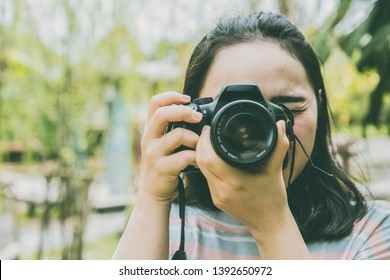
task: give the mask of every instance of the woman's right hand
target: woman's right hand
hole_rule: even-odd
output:
[[[187,129],[177,128],[165,133],[165,129],[170,122],[180,122],[197,123],[202,119],[202,115],[189,107],[182,105],[190,102],[190,97],[176,92],[167,92],[157,95],[152,98],[141,142],[141,165],[140,184],[137,196],[137,201],[133,209],[127,225],[115,252],[113,259],[134,259],[138,260],[149,259],[167,259],[169,255],[169,216],[171,204],[178,194],[178,178],[181,171],[187,166],[195,163],[195,150],[174,151],[182,145],[195,149],[199,136],[195,133]]]
[[[178,122],[183,121],[189,123],[198,123],[202,118],[202,114],[189,107],[181,105],[190,103],[190,97],[186,95],[173,92],[167,92],[156,95],[152,98],[141,142],[141,168],[140,187],[139,191],[143,196],[146,195],[154,201],[171,204],[178,194],[177,188],[179,175],[182,170],[189,165],[195,164],[195,150],[186,150],[175,152],[176,149],[183,145],[192,149],[195,149],[199,137],[195,132],[182,128],[176,128],[165,134],[165,129],[170,122]]]

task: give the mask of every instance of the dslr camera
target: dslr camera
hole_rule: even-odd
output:
[[[256,170],[261,164],[273,151],[276,145],[278,135],[276,122],[280,120],[285,120],[286,124],[286,133],[291,141],[293,138],[293,116],[289,109],[283,105],[277,105],[271,102],[265,100],[259,88],[256,84],[229,84],[224,86],[216,99],[208,97],[194,99],[191,103],[184,105],[204,114],[201,122],[194,124],[183,122],[173,122],[168,125],[167,131],[180,127],[192,130],[200,136],[203,126],[210,125],[211,129],[211,142],[215,151],[224,161],[233,166],[246,170]],[[196,171],[197,169],[193,167],[188,167],[183,171]],[[177,150],[189,149],[188,147],[182,146]],[[284,166],[287,164],[286,159],[286,155]]]

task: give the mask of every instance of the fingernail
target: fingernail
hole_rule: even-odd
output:
[[[278,124],[280,125],[283,132],[285,132],[286,126],[286,122],[284,120],[280,120],[276,123],[280,123]]]
[[[199,120],[202,119],[203,115],[203,114],[197,111],[193,110],[193,116],[194,118]]]
[[[210,126],[206,125],[202,128],[202,134],[207,133],[210,131]]]
[[[183,101],[190,102],[191,100],[191,96],[184,94],[182,95]]]

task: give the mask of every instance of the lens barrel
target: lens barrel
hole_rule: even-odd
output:
[[[277,131],[275,122],[268,109],[261,104],[250,100],[237,100],[229,103],[222,107],[213,118],[211,125],[211,141],[216,152],[221,158],[231,165],[242,168],[251,167],[260,163],[273,151],[277,138]]]

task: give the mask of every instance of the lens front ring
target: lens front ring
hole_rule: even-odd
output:
[[[234,166],[242,168],[252,167],[260,164],[264,159],[268,157],[275,147],[277,139],[277,131],[275,121],[268,109],[261,104],[250,100],[236,100],[225,105],[217,112],[212,121],[211,126],[211,141],[216,152],[224,161]]]

